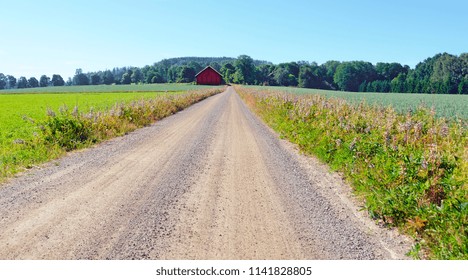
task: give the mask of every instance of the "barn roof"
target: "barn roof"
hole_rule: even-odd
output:
[[[210,66],[208,66],[206,67],[194,76],[196,77],[201,74],[201,73],[205,71],[209,68],[210,68],[222,77],[222,76],[217,70]]]

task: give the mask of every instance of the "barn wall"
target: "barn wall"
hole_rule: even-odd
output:
[[[222,79],[219,74],[212,69],[211,68],[207,68],[196,77],[197,84],[206,85],[218,85],[222,84]]]

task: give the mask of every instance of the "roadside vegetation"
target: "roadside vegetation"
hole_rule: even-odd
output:
[[[261,88],[249,88],[237,85],[236,90],[253,110],[269,125],[283,137],[298,145],[303,152],[316,156],[335,170],[340,171],[353,187],[357,196],[362,199],[370,216],[387,226],[396,227],[415,238],[416,244],[409,254],[415,258],[444,259],[468,259],[468,130],[466,124],[466,119],[437,117],[435,112],[427,108],[421,107],[411,112],[397,112],[393,107],[373,106],[362,103],[348,102],[340,98],[329,98],[322,95],[300,95],[279,91],[266,91]]]
[[[427,94],[387,93],[366,92],[366,93],[327,90],[299,88],[293,87],[271,87],[249,86],[262,91],[279,91],[301,95],[309,95],[318,94],[330,98],[330,97],[343,99],[351,104],[358,105],[364,102],[370,105],[375,105],[383,107],[391,106],[399,113],[415,112],[421,106],[434,110],[436,117],[443,117],[449,119],[463,119],[468,120],[468,95]]]
[[[125,134],[136,129],[150,124],[155,121],[170,115],[223,90],[223,87],[212,87],[193,91],[178,92],[112,93],[22,94],[10,94],[0,95],[0,181],[35,165],[56,158],[67,151],[89,146],[107,139]]]

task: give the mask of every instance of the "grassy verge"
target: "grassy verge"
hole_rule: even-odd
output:
[[[63,107],[57,112],[47,109],[47,116],[38,120],[28,120],[40,129],[31,131],[31,135],[22,139],[15,139],[2,147],[0,157],[0,181],[36,164],[56,158],[67,151],[86,147],[110,138],[123,135],[140,127],[146,126],[158,120],[175,113],[193,104],[222,91],[222,88],[212,88],[180,94],[168,94],[157,96],[153,98],[146,98],[128,103],[116,103],[112,108],[99,111],[88,110],[81,112],[77,106],[71,109]]]
[[[383,106],[393,106],[397,112],[404,113],[417,110],[422,105],[429,108],[434,111],[437,117],[443,117],[449,119],[454,119],[461,118],[468,119],[468,95],[434,94],[420,94],[398,93],[382,93],[360,92],[351,92],[324,90],[304,88],[285,87],[249,86],[263,91],[278,91],[300,95],[320,95],[328,97],[344,99],[349,103],[357,105],[364,102],[370,105]]]
[[[272,92],[263,92],[259,89],[237,87],[236,90],[253,110],[269,125],[284,137],[296,144],[306,153],[315,155],[334,169],[342,172],[355,189],[355,193],[365,201],[366,208],[372,217],[381,221],[389,226],[395,226],[416,239],[417,243],[409,254],[416,258],[445,259],[468,259],[468,130],[462,120],[450,121],[437,117],[427,109],[421,108],[410,114],[399,113],[390,107],[384,108],[362,104],[352,105],[341,99],[328,98],[318,95],[300,96],[286,93]]]

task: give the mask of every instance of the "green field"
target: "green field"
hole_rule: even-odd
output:
[[[2,150],[10,145],[14,140],[19,139],[25,140],[30,138],[36,128],[34,124],[24,119],[32,119],[39,122],[45,118],[48,108],[56,112],[61,107],[66,106],[72,109],[76,106],[82,111],[87,111],[93,108],[97,110],[104,110],[109,107],[111,107],[116,103],[125,103],[138,99],[155,97],[157,95],[166,94],[163,92],[150,92],[128,93],[79,93],[47,94],[0,94],[0,141]]]
[[[4,90],[0,90],[0,94],[23,93],[68,93],[101,92],[143,92],[166,91],[179,91],[196,90],[205,88],[209,88],[212,86],[203,86],[191,84],[133,84],[129,85],[101,85],[79,86],[62,86],[52,87],[32,88],[20,89]]]
[[[329,97],[345,99],[353,104],[358,104],[364,101],[369,105],[392,106],[399,112],[406,112],[411,109],[413,111],[422,105],[429,108],[434,108],[437,116],[453,119],[457,118],[468,119],[468,95],[424,94],[392,93],[372,93],[352,92],[334,91],[302,88],[280,87],[253,87],[259,89],[271,90],[299,94],[317,94]]]
[[[76,106],[82,111],[87,111],[92,108],[96,110],[103,110],[117,103],[124,103],[143,98],[150,98],[167,92],[174,93],[179,93],[191,90],[210,88],[209,86],[199,86],[191,84],[144,84],[140,85],[120,85],[74,86],[52,87],[8,90],[4,90],[0,91],[0,142],[2,150],[12,142],[17,139],[25,139],[30,138],[35,127],[31,122],[24,120],[24,117],[38,121],[44,119],[48,108],[56,111],[61,107],[66,106],[72,109]]]
[[[116,104],[129,104],[133,101],[145,99],[145,100],[168,94],[178,94],[197,89],[207,89],[216,87],[203,87],[185,84],[159,84],[157,85],[136,85],[122,86],[118,85],[106,86],[89,86],[55,87],[40,88],[9,91],[0,91],[0,178],[16,173],[24,166],[31,166],[37,162],[43,162],[56,156],[48,154],[47,150],[29,147],[40,132],[39,124],[47,119],[47,112],[50,110],[58,113],[62,107],[72,110],[77,107],[80,112],[99,111],[107,111]]]

